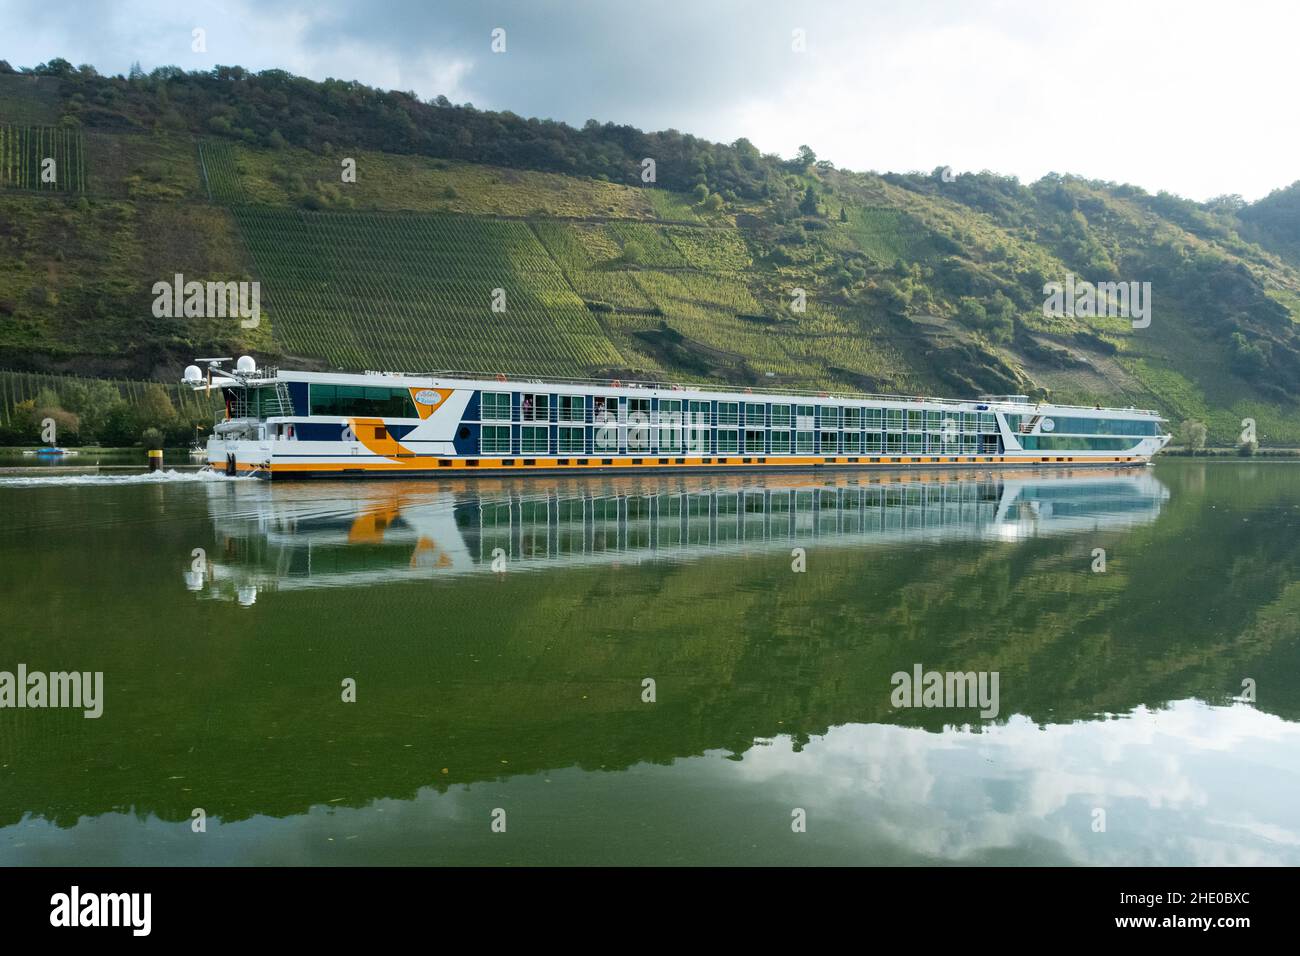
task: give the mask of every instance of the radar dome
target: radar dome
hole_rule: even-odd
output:
[[[195,383],[203,381],[202,373],[198,366],[194,365],[190,365],[185,368],[183,375],[183,381],[187,383]]]
[[[253,373],[256,369],[256,362],[251,356],[245,355],[238,358],[236,365],[236,371],[243,373]]]

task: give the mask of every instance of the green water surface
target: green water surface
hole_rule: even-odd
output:
[[[103,716],[92,720],[73,709],[0,709],[0,863],[7,864],[931,864],[1300,864],[1300,464],[1169,460],[1139,471],[734,476],[274,484],[193,475],[0,478],[0,670],[103,672]],[[976,707],[895,707],[891,676],[925,670],[998,674],[998,716],[985,720]]]

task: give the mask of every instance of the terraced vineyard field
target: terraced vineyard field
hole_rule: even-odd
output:
[[[895,209],[883,208],[852,208],[845,211],[849,220],[849,232],[857,246],[882,265],[891,265],[895,260],[914,261],[932,258],[936,253],[931,236],[925,228],[905,213]]]
[[[238,156],[234,145],[221,141],[204,140],[197,144],[201,171],[209,198],[220,203],[231,204],[240,204],[248,201],[238,168]]]
[[[561,268],[576,293],[586,302],[606,304],[616,309],[651,310],[654,306],[634,282],[630,273],[614,264],[604,261],[617,255],[617,245],[605,236],[600,226],[553,221],[535,221],[530,225],[542,244]]]
[[[753,260],[745,240],[738,233],[721,229],[620,222],[602,225],[535,220],[531,226],[579,296],[589,302],[603,304],[601,322],[628,364],[671,377],[675,371],[694,377],[759,372],[807,383],[829,384],[856,377],[877,382],[905,383],[912,372],[899,351],[884,345],[865,316],[810,304],[806,313],[790,313],[787,300],[761,302],[751,290]],[[619,262],[623,244],[637,242],[644,254],[637,267]]]
[[[292,356],[319,356],[339,368],[431,369],[574,375],[620,365],[622,359],[537,237],[526,223],[434,214],[302,212],[258,206],[240,206],[234,210],[262,283],[263,303],[273,319],[276,342]],[[505,311],[493,311],[494,289],[504,292]]]
[[[634,243],[641,248],[639,262],[649,267],[684,267],[688,265],[687,260],[659,226],[628,222],[611,222],[606,227],[608,234],[614,238],[622,250],[626,251],[628,244]]]
[[[700,229],[671,226],[664,229],[664,234],[683,257],[688,265],[696,269],[716,271],[737,271],[749,268],[752,264],[752,256],[743,238],[734,231],[715,229]]]
[[[810,383],[828,383],[835,378],[826,371],[832,366],[875,378],[895,378],[904,363],[870,343],[862,334],[862,322],[811,303],[801,315],[790,312],[785,303],[763,306],[751,293],[742,276],[721,273],[665,272],[643,271],[635,274],[634,281],[664,314],[663,323],[680,335],[711,350],[743,358],[756,371],[794,377]]]
[[[86,192],[86,168],[83,141],[80,131],[48,126],[27,126],[4,124],[0,126],[0,183],[12,187],[57,192]],[[42,175],[47,168],[49,177]]]

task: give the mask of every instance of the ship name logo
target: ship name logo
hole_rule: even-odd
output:
[[[434,406],[440,403],[442,397],[436,390],[430,389],[423,389],[415,393],[414,400],[421,405]]]

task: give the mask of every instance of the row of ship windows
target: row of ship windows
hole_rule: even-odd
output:
[[[670,429],[628,428],[621,442],[616,429],[603,430],[561,426],[556,431],[556,452],[574,454],[651,450],[652,431],[658,431],[657,449],[661,451],[687,451],[703,453],[804,453],[933,451],[977,453],[998,453],[998,442],[995,436],[966,436],[960,441],[943,441],[940,435],[889,433],[851,433],[775,430],[771,431],[728,429]],[[483,425],[480,434],[480,454],[513,454],[511,426]],[[546,426],[524,426],[520,428],[518,453],[551,453],[550,429]]]
[[[755,425],[802,430],[846,428],[873,431],[895,430],[911,432],[932,431],[997,432],[996,419],[993,413],[935,410],[870,408],[800,404],[775,404],[696,400],[659,399],[658,422],[679,420],[689,424]],[[408,389],[311,384],[308,398],[311,415],[404,418],[418,417]],[[1155,420],[1070,417],[1045,419],[1040,430],[1062,435],[1085,434],[1103,436],[1155,436],[1160,426]],[[587,396],[523,393],[519,395],[519,420],[527,421],[587,422]],[[620,412],[618,397],[591,396],[591,422],[620,420],[651,423],[651,399],[627,398]],[[480,396],[481,421],[512,421],[514,396],[509,392],[483,392]],[[262,395],[274,393],[272,388],[247,390],[248,413],[261,417]],[[1013,432],[1031,420],[1028,415],[1007,415],[1008,425]],[[1049,441],[1042,448],[1067,448]],[[277,413],[285,411],[276,403]]]
[[[993,413],[958,412],[829,406],[806,404],[771,404],[662,399],[658,403],[659,420],[679,416],[688,423],[744,424],[783,427],[854,428],[897,427],[915,431],[951,428],[955,430],[996,432],[997,428]],[[518,419],[524,421],[584,422],[588,420],[586,396],[535,394],[525,393],[520,396]],[[591,421],[601,422],[620,418],[649,423],[651,414],[651,399],[628,399],[620,413],[617,399],[592,396]],[[512,393],[485,393],[480,396],[480,419],[485,422],[514,420]]]
[[[1072,417],[1042,417],[1041,431],[1069,434],[1078,434],[1128,436],[1148,437],[1158,434],[1159,423],[1153,419],[1119,419]],[[1022,424],[1032,421],[1031,416],[1019,415],[1007,415],[1008,428],[1018,432]]]

